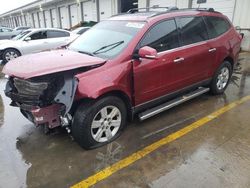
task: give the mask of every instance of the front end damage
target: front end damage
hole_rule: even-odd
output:
[[[78,84],[78,80],[74,76],[76,73],[73,71],[67,71],[69,72],[64,72],[41,76],[28,79],[22,79],[14,77],[10,77],[6,85],[5,94],[12,100],[11,105],[14,106],[19,107],[23,115],[37,126],[42,125],[46,127],[51,129],[60,126],[65,126],[69,133],[69,126],[72,118],[69,112],[73,103],[76,90]]]

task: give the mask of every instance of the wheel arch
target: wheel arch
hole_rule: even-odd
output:
[[[225,57],[223,61],[228,61],[231,65],[233,70],[234,66],[234,61],[232,57],[228,56],[226,58]]]
[[[2,50],[3,52],[3,54],[6,50],[13,49],[19,52],[21,56],[23,54],[21,52],[18,48],[14,47],[8,47]]]
[[[132,103],[129,96],[124,92],[120,90],[112,90],[114,91],[109,91],[103,94],[96,98],[83,98],[76,101],[75,100],[72,106],[71,111],[73,113],[74,113],[78,106],[83,103],[90,103],[95,101],[96,100],[109,96],[115,96],[121,99],[124,103],[126,107],[128,116],[128,120],[131,121],[133,120],[133,116]]]

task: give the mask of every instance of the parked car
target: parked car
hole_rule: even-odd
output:
[[[79,27],[75,29],[71,32],[76,34],[79,35],[80,35],[87,31],[87,30],[91,28],[89,27]]]
[[[17,27],[13,29],[5,27],[0,27],[0,40],[6,39],[10,39],[14,37],[24,31],[30,28],[31,27],[21,26],[19,27]]]
[[[50,128],[61,126],[65,127],[82,147],[88,149],[94,148],[110,142],[117,138],[126,125],[127,120],[131,120],[138,115],[140,120],[144,120],[163,111],[209,91],[213,94],[222,94],[228,86],[240,50],[241,38],[226,16],[212,10],[175,10],[169,9],[163,12],[153,11],[142,11],[113,17],[106,21],[100,22],[73,42],[68,49],[41,53],[21,57],[11,61],[4,67],[3,72],[10,77],[6,85],[5,94],[12,99],[11,105],[19,107],[23,115],[37,125],[43,125]]]
[[[4,40],[0,41],[0,59],[4,61],[5,63],[9,61],[22,55],[39,52],[52,49],[55,49],[62,46],[67,44],[74,40],[74,39],[78,36],[67,31],[59,29],[53,29],[45,28],[43,29],[30,29],[23,32],[18,35],[11,40]]]
[[[6,27],[0,27],[0,33],[5,32],[9,32],[13,31],[13,29]]]
[[[15,31],[24,31],[30,29],[32,27],[26,26],[19,26],[13,29]]]
[[[5,39],[9,39],[14,36],[16,35],[15,32],[13,34],[13,29],[6,27],[0,27],[0,40]]]

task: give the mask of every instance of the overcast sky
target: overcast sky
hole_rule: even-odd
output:
[[[4,13],[8,11],[19,7],[26,4],[31,2],[36,0],[0,0],[0,14]]]

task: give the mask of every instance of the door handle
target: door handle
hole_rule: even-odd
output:
[[[184,58],[176,58],[174,61],[174,63],[179,63],[185,60]]]
[[[212,48],[207,51],[212,52],[213,52],[217,50],[216,48]]]

